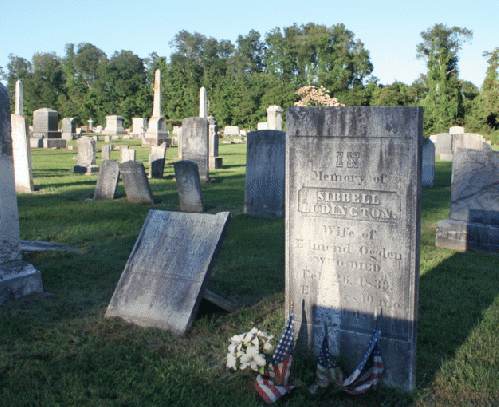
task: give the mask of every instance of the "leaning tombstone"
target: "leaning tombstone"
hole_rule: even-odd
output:
[[[11,138],[11,117],[8,93],[4,85],[0,83],[0,203],[0,305],[8,301],[17,299],[33,292],[42,292],[43,288],[41,274],[34,266],[22,260],[22,253],[20,247],[19,215],[15,187],[15,180]]]
[[[190,330],[213,266],[220,249],[230,221],[230,212],[224,212],[216,214],[192,214],[151,210],[142,228],[106,311],[105,317],[120,317],[125,320],[143,327],[155,327],[173,332],[178,335],[184,335]]]
[[[183,120],[182,125],[182,131],[181,154],[182,159],[195,162],[198,166],[201,181],[204,182],[209,181],[209,123],[207,118],[191,117]]]
[[[176,184],[179,196],[180,206],[180,211],[185,212],[189,212],[200,213],[204,212],[204,207],[200,180],[198,168],[196,163],[185,160],[174,163],[174,167],[176,180]]]
[[[119,167],[119,163],[113,160],[103,160],[101,166],[95,190],[93,200],[113,200],[117,188],[119,177],[120,172]]]
[[[122,178],[127,199],[131,202],[140,202],[153,203],[153,195],[145,172],[145,168],[142,163],[133,161],[128,161],[120,164],[119,167],[120,173]]]
[[[435,146],[432,141],[428,138],[423,138],[422,151],[422,186],[432,188],[434,183],[435,167]]]
[[[158,146],[151,146],[151,153],[149,156],[149,166],[150,170],[149,175],[150,178],[161,178],[163,177],[165,162],[166,146],[165,142]]]
[[[415,388],[416,348],[416,331],[418,300],[421,175],[420,159],[422,138],[423,112],[422,107],[294,107],[287,109],[286,134],[286,303],[294,299],[297,347],[318,354],[326,331],[331,345],[331,353],[344,357],[346,369],[353,372],[361,360],[377,322],[383,333],[379,342],[386,368],[381,379],[382,384],[409,391]]]
[[[436,246],[461,251],[478,251],[495,253],[499,252],[499,151],[484,151],[473,149],[458,149],[455,154],[452,169],[451,200],[449,218],[438,222],[436,228]]]
[[[81,173],[89,175],[99,172],[99,168],[96,164],[95,144],[95,140],[89,137],[85,136],[77,140],[78,154],[77,158],[78,162],[76,166],[74,166],[74,173]]]
[[[257,130],[248,133],[248,139],[246,168],[244,212],[251,215],[261,216],[280,217],[284,216],[285,184],[285,165],[286,143],[286,132],[275,130]]]

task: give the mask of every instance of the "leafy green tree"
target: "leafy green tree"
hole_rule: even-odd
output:
[[[425,109],[424,129],[426,133],[445,131],[451,125],[459,122],[462,107],[462,99],[459,88],[458,53],[464,43],[472,39],[472,31],[465,28],[455,27],[450,28],[442,24],[435,24],[434,26],[420,33],[423,41],[417,45],[417,57],[426,61],[427,68],[426,83],[428,90],[426,96],[421,102]]]

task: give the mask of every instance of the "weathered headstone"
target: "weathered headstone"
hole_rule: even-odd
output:
[[[16,299],[33,292],[43,292],[41,274],[34,266],[23,261],[20,246],[19,215],[15,187],[15,181],[11,137],[11,116],[9,99],[7,89],[0,82],[0,203],[0,304]]]
[[[283,110],[280,106],[272,105],[267,108],[267,129],[270,130],[275,130],[282,131],[282,116]]]
[[[83,173],[87,175],[99,172],[99,168],[96,164],[95,144],[95,140],[89,137],[85,136],[77,140],[78,154],[77,158],[78,162],[74,167],[74,173]]]
[[[462,251],[499,252],[499,152],[493,151],[482,151],[474,149],[458,149],[454,156],[452,171],[451,200],[449,218],[438,222],[436,230],[436,246]]]
[[[225,126],[224,129],[224,136],[234,136],[239,137],[240,135],[240,130],[238,126]]]
[[[93,132],[98,134],[102,134],[102,133],[104,129],[105,128],[101,125],[98,125],[93,128]]]
[[[127,199],[131,202],[144,202],[153,203],[153,195],[149,185],[148,179],[145,172],[145,168],[142,163],[133,161],[127,161],[119,165],[120,173],[122,178]]]
[[[180,210],[183,212],[191,212],[200,213],[204,212],[204,206],[198,167],[196,163],[189,161],[183,160],[174,163],[174,167],[176,180],[176,184],[179,196],[180,206]]]
[[[182,130],[181,155],[182,159],[195,162],[198,166],[201,181],[205,182],[209,180],[209,124],[208,119],[196,117],[183,119]]]
[[[209,170],[219,169],[223,167],[223,158],[218,156],[219,152],[219,128],[217,123],[215,119],[211,117],[208,121],[209,121]]]
[[[109,160],[110,158],[110,154],[113,149],[113,146],[110,144],[106,145],[103,145],[102,148],[102,160]]]
[[[230,220],[230,213],[224,212],[216,214],[191,214],[151,210],[144,224],[116,288],[105,315],[107,317],[117,316],[143,327],[155,327],[173,332],[179,335],[185,334],[190,330],[208,280],[211,274],[211,270],[219,251]]]
[[[204,86],[200,88],[200,110],[199,117],[204,118],[208,118],[208,104],[206,88]]]
[[[113,160],[103,160],[101,166],[95,190],[93,200],[110,200],[114,199],[114,197],[118,183],[120,171],[119,168],[119,163]]]
[[[381,380],[386,385],[412,391],[415,386],[416,348],[416,328],[418,305],[420,198],[421,190],[420,156],[422,139],[423,111],[422,107],[296,107],[287,109],[286,132],[286,301],[295,300],[295,330],[298,346],[318,354],[327,324],[332,353],[344,356],[348,371],[353,371],[362,358],[375,325],[375,313],[382,332],[380,347],[386,367]]]
[[[61,138],[62,133],[58,131],[58,112],[52,109],[48,108],[42,108],[37,110],[33,111],[33,131],[31,137],[36,138]]]
[[[152,178],[161,178],[163,177],[165,162],[166,147],[166,143],[163,143],[159,146],[151,146],[151,152],[149,156],[149,166],[150,170],[149,177]]]
[[[23,85],[21,81],[17,79],[16,83],[15,94],[15,113],[13,114],[20,115],[24,115],[23,94]]]
[[[432,188],[434,183],[435,167],[435,146],[432,141],[428,138],[424,138],[422,146],[422,171],[421,182],[423,187],[428,187]]]
[[[44,149],[53,149],[51,148],[59,149],[66,148],[67,144],[67,143],[66,139],[60,138],[43,138],[42,141],[42,145]]]
[[[62,118],[62,138],[66,140],[73,140],[75,136],[76,132],[76,122],[74,118],[68,118],[70,117],[66,118]]]
[[[134,136],[139,137],[144,137],[145,134],[147,130],[147,119],[145,118],[133,118],[132,121],[132,132]]]
[[[461,126],[454,126],[449,128],[449,134],[464,134],[465,132],[465,128]]]
[[[131,149],[127,146],[122,146],[120,151],[121,161],[123,163],[129,161],[135,161],[136,159],[136,150],[132,149]]]
[[[142,140],[142,145],[153,146],[158,146],[165,142],[167,146],[171,146],[171,140],[168,136],[168,132],[166,129],[166,121],[161,112],[161,72],[158,68],[155,72],[154,89],[153,110],[153,114],[149,121],[147,130]]]
[[[248,132],[248,141],[246,167],[245,194],[244,205],[244,212],[248,214],[260,216],[269,216],[282,217],[284,213],[285,187],[285,165],[286,143],[286,133],[282,131],[272,130],[259,130]]]
[[[121,134],[125,134],[125,130],[123,126],[124,120],[124,118],[118,115],[108,115],[110,116],[106,116],[106,127],[102,132],[102,134],[116,135]]]

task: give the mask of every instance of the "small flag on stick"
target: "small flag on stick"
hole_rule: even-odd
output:
[[[294,345],[294,311],[293,303],[291,300],[290,309],[290,316],[282,333],[270,363],[264,375],[259,375],[255,382],[255,389],[265,402],[269,404],[278,400],[295,386],[288,384],[293,357],[292,356]]]

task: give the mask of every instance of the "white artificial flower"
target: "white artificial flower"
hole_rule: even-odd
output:
[[[260,366],[265,366],[266,362],[264,355],[260,354],[256,354],[252,359],[250,363],[250,366],[252,370],[257,371],[259,371],[258,370]]]
[[[237,362],[236,356],[230,353],[228,353],[227,356],[227,368],[230,368],[236,370],[236,360]]]
[[[267,342],[263,345],[263,349],[264,353],[269,354],[271,354],[273,352],[274,348],[269,342]]]
[[[250,365],[251,359],[251,357],[247,354],[245,354],[241,356],[240,361],[241,362],[240,369],[243,370]]]

